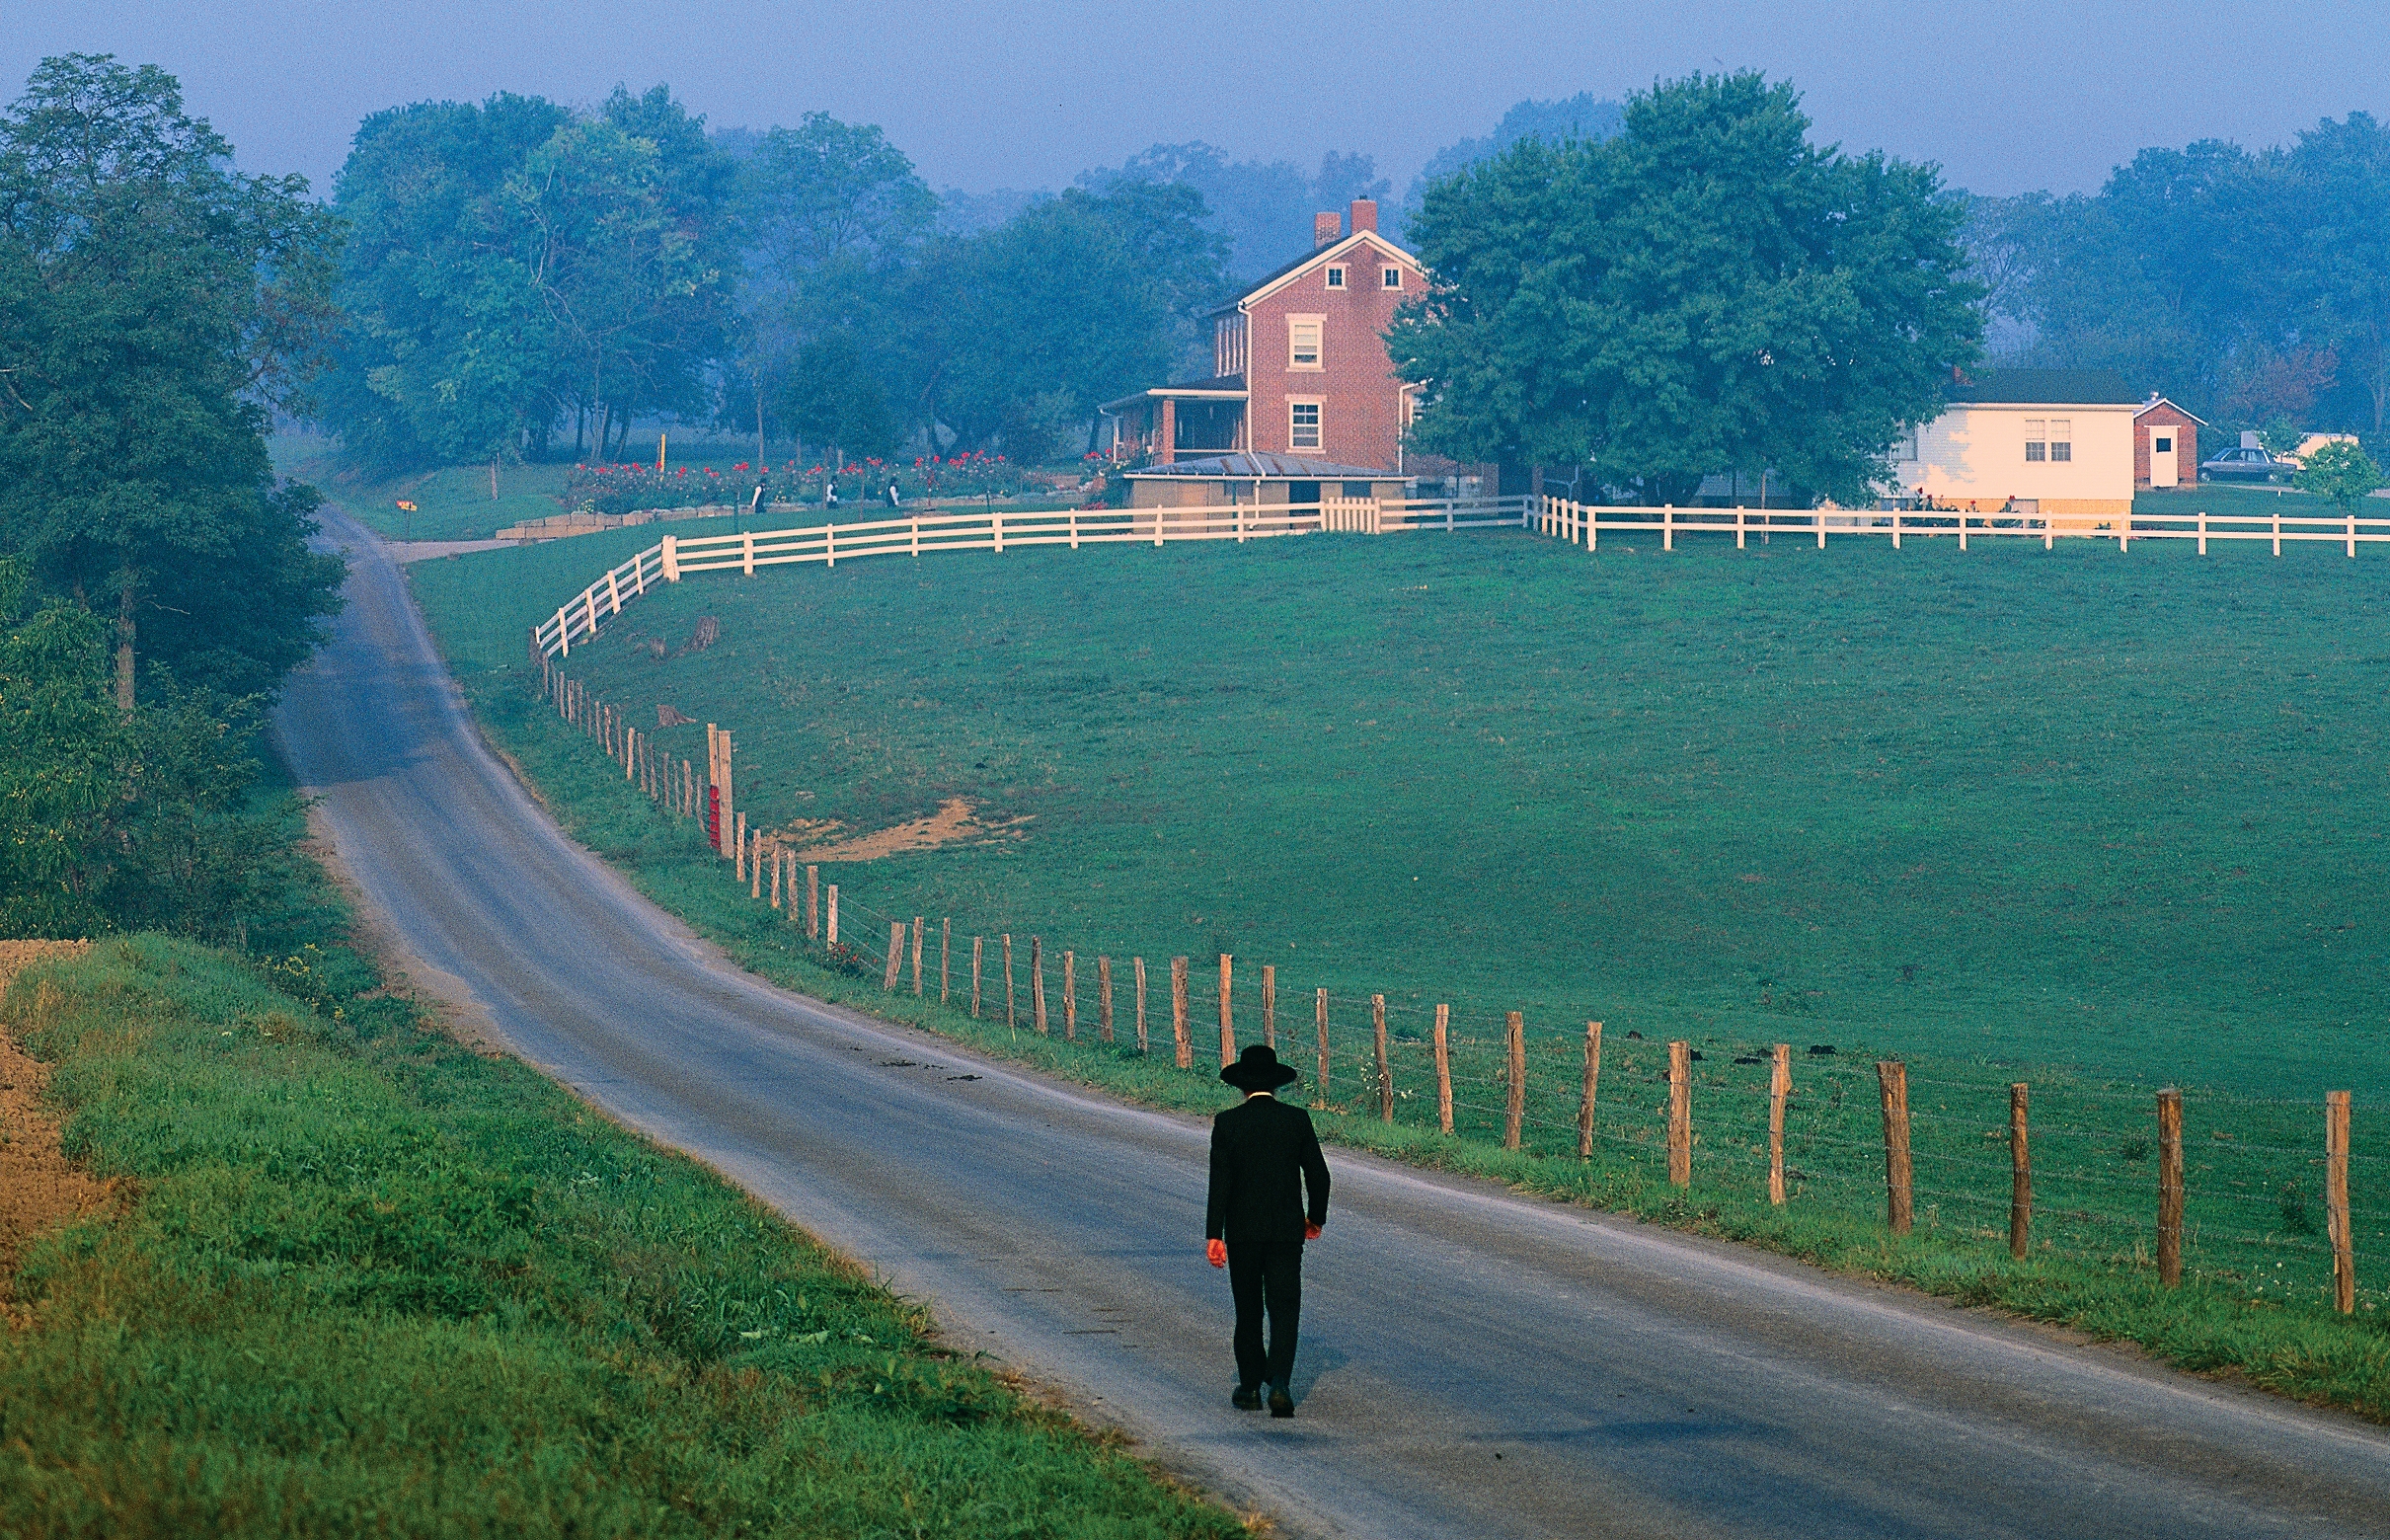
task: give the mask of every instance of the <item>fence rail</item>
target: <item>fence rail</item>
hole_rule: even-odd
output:
[[[1829,535],[1889,537],[1896,550],[1905,537],[1955,537],[1963,551],[1974,540],[1989,538],[2038,539],[2048,549],[2060,538],[2115,539],[2121,551],[2137,540],[2192,540],[2203,556],[2210,541],[2268,541],[2277,557],[2284,543],[2337,543],[2352,559],[2359,544],[2390,544],[2390,508],[2380,515],[2222,514],[2212,512],[2098,514],[1946,510],[1773,509],[1586,504],[1548,496],[1536,499],[1527,523],[1537,532],[1593,550],[1604,533],[1659,537],[1663,550],[1672,550],[1679,535],[1733,535],[1739,550],[1753,533],[1766,538],[1778,533],[1812,538],[1823,549]]]
[[[1528,526],[1536,511],[1535,499],[1394,500],[1330,499],[1321,502],[1019,512],[991,510],[944,513],[932,511],[887,519],[693,537],[667,536],[601,576],[535,628],[534,643],[544,656],[567,656],[574,643],[595,634],[601,622],[658,582],[676,582],[687,574],[735,571],[750,577],[759,568],[797,564],[834,565],[873,556],[919,556],[944,552],[1136,543],[1158,546],[1185,541],[1238,541],[1321,533],[1384,533]]]

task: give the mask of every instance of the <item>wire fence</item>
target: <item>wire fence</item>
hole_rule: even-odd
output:
[[[697,820],[739,891],[776,911],[788,946],[815,962],[972,1016],[1051,1039],[1060,1052],[1134,1054],[1207,1080],[1246,1043],[1265,1040],[1304,1071],[1316,1107],[1558,1161],[1584,1160],[1615,1176],[1736,1194],[1891,1218],[1904,1166],[1907,1207],[1917,1230],[1977,1239],[2014,1239],[2019,1194],[2012,1078],[1995,1068],[1938,1061],[1885,1070],[1826,1044],[1647,1041],[1636,1032],[1603,1038],[1594,1001],[1580,1020],[1527,1022],[1481,1000],[1429,1005],[1319,987],[1235,959],[1095,954],[1072,937],[882,910],[839,888],[837,875],[736,811],[730,735],[710,727],[707,764],[658,751],[654,737],[535,650],[547,700],[667,816]],[[2390,1242],[2390,1116],[2371,1094],[2360,1104],[2187,1090],[2043,1071],[2024,1089],[2029,1200],[2022,1234],[2030,1251],[2132,1268],[2180,1269],[2257,1299],[2375,1310],[2389,1291],[2359,1281],[2353,1260]],[[1888,1111],[1888,1074],[1899,1082],[1899,1117]],[[1671,1051],[1682,1053],[1682,1087],[1671,1072]]]

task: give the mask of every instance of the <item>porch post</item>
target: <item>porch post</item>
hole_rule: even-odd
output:
[[[1165,396],[1161,399],[1158,455],[1161,464],[1169,464],[1175,461],[1175,398]]]

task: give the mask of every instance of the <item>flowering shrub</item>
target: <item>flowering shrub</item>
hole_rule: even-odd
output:
[[[760,484],[764,502],[822,504],[827,488],[834,484],[841,504],[858,504],[882,499],[892,480],[906,501],[1016,496],[1028,483],[1023,473],[1000,456],[965,454],[953,457],[920,457],[907,465],[872,460],[853,461],[835,470],[820,464],[805,467],[794,461],[761,469],[742,461],[727,472],[701,467],[676,467],[663,471],[638,464],[577,466],[567,481],[564,500],[575,508],[614,515],[647,509],[748,504]]]

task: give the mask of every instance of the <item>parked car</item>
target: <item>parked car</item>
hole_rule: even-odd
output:
[[[2231,481],[2272,482],[2278,476],[2286,478],[2296,469],[2290,461],[2273,456],[2262,447],[2237,447],[2223,450],[2199,464],[2199,474],[2202,481]]]

